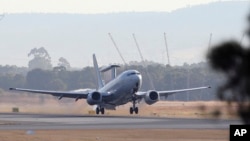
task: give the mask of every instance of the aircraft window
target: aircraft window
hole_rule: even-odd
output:
[[[126,75],[128,76],[133,75],[137,73],[132,72],[134,73],[130,73]]]
[[[139,73],[134,72],[127,74],[127,76],[138,74],[141,74]]]

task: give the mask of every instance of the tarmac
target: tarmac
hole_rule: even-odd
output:
[[[0,113],[0,130],[32,130],[55,129],[229,129],[230,124],[242,124],[240,120],[211,119],[202,119],[180,118],[143,117],[138,115],[124,116],[116,116],[94,115],[72,115],[50,114],[35,114],[13,113]]]

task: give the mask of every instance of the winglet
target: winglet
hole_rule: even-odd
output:
[[[97,62],[95,55],[94,53],[93,56],[93,61],[94,67],[97,77],[98,89],[102,88],[104,86],[101,76]]]

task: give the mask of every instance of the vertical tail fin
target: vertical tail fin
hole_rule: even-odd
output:
[[[97,77],[98,89],[102,88],[104,86],[101,76],[97,62],[95,55],[94,53],[93,56],[93,61],[94,67]]]

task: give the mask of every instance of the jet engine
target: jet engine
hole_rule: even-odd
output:
[[[88,93],[87,102],[89,105],[94,105],[98,104],[102,102],[102,97],[101,93],[100,93],[96,91],[94,92],[93,92],[89,94]]]
[[[151,90],[150,92],[149,90],[145,96],[145,102],[150,105],[151,105],[158,101],[159,99],[159,95],[157,91],[153,91]]]

